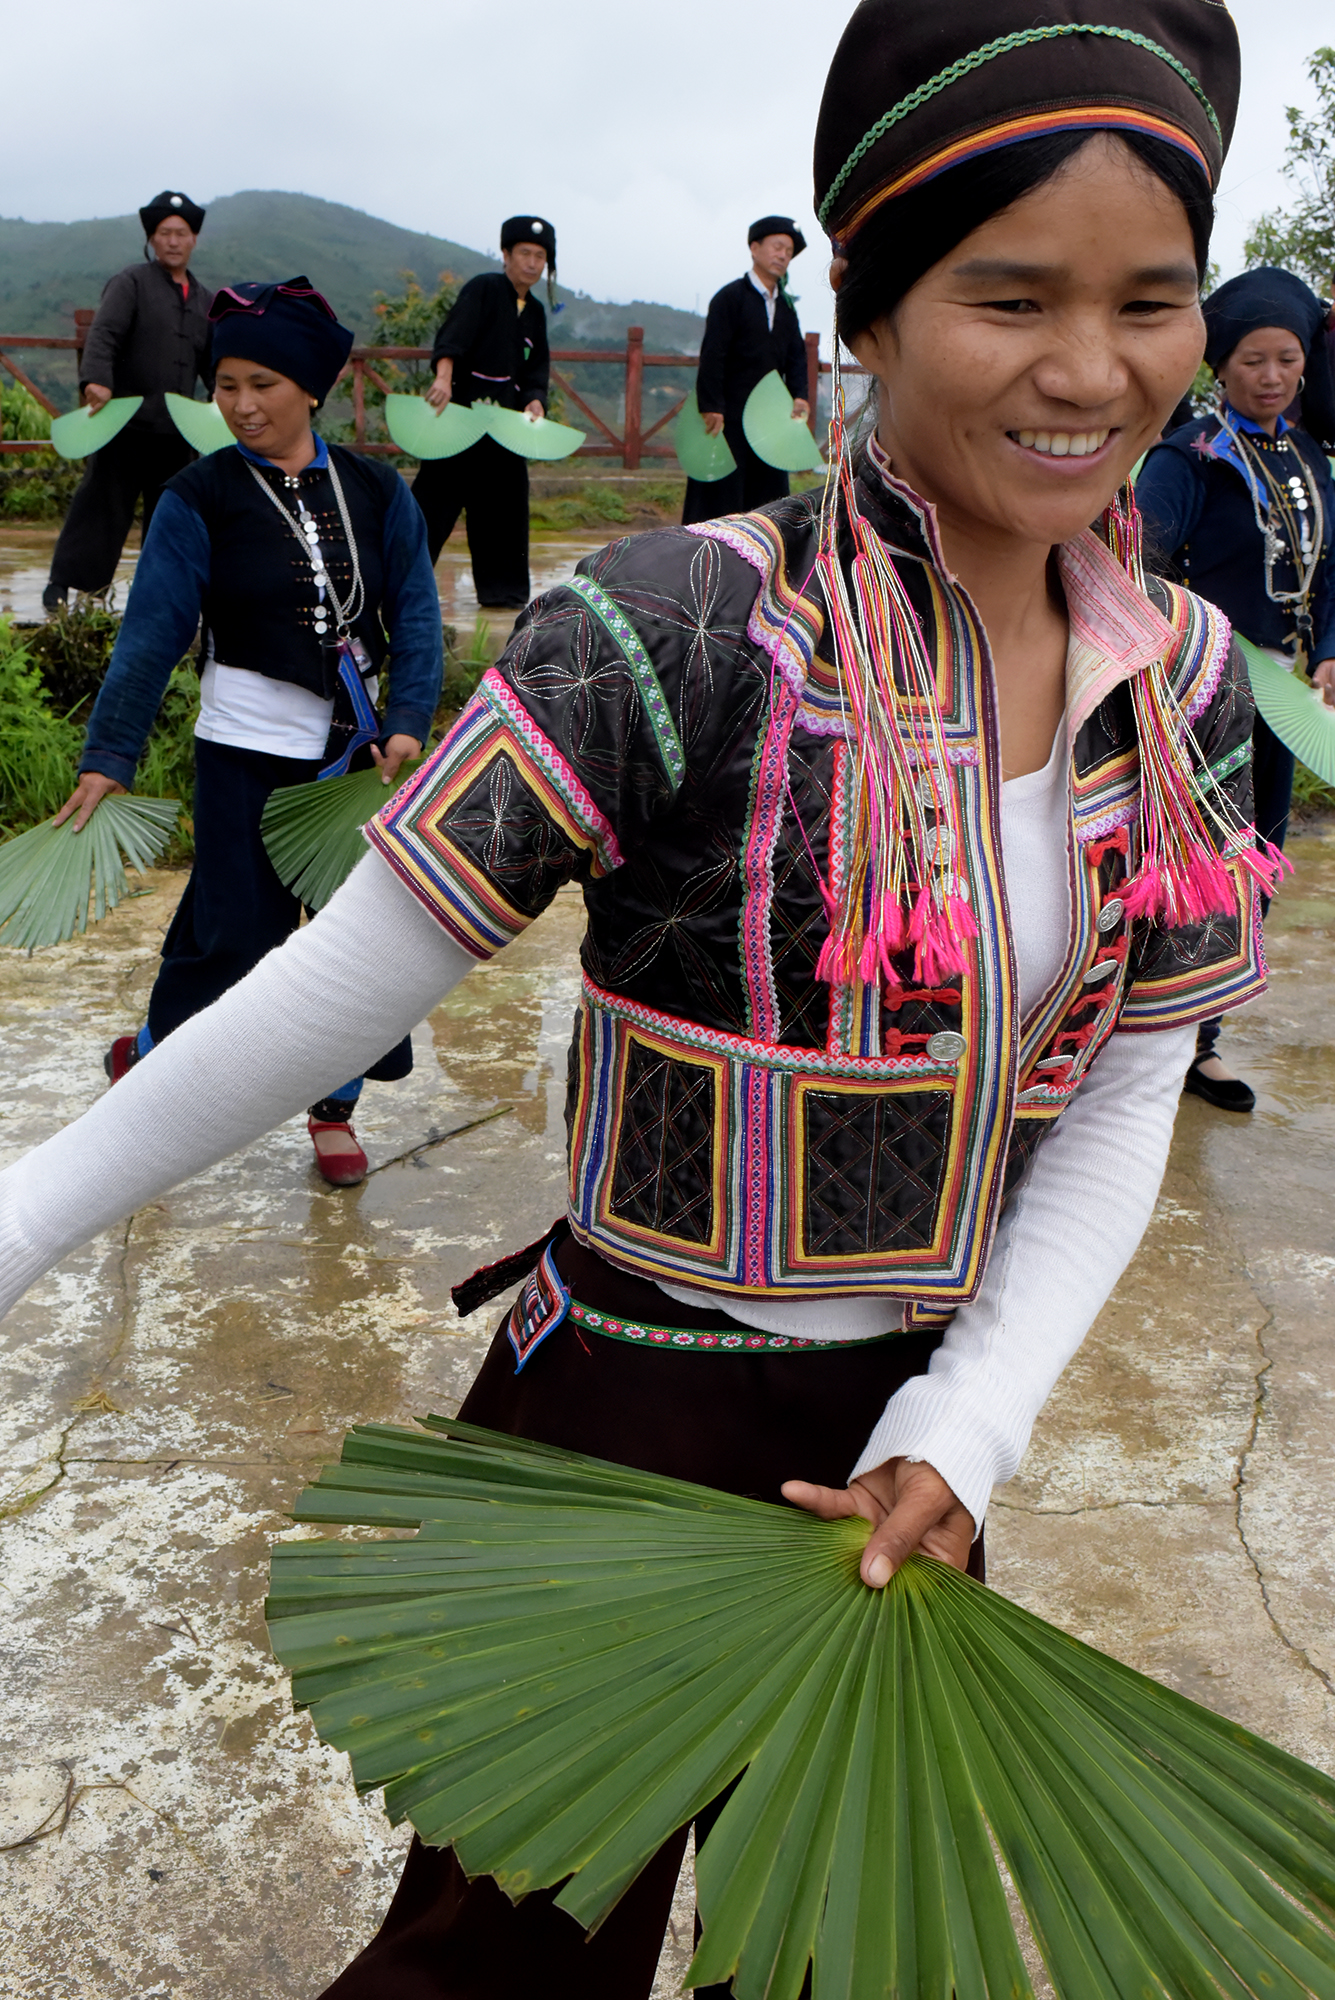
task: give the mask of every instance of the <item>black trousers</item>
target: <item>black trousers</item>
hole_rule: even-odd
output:
[[[1258,713],[1252,728],[1255,826],[1260,836],[1280,848],[1284,846],[1287,833],[1296,759]],[[1197,1056],[1207,1056],[1215,1052],[1223,1024],[1222,1017],[1214,1017],[1198,1025]],[[1268,911],[1269,899],[1262,897],[1262,914]]]
[[[277,876],[261,838],[260,820],[272,790],[315,780],[320,761],[277,756],[196,739],[194,820],[196,851],[191,875],[164,941],[161,967],[149,1000],[148,1027],[155,1044],[224,994],[299,926],[303,906]],[[412,1071],[411,1039],[406,1038],[366,1074],[379,1080],[394,1081]]]
[[[138,428],[133,421],[104,447],[87,459],[83,479],[74,494],[54,551],[49,582],[57,587],[95,593],[110,586],[133,521],[136,504],[142,499],[144,533],[166,482],[197,456],[175,429],[169,434]]]
[[[749,446],[739,419],[724,424],[724,435],[736,461],[735,471],[720,481],[704,482],[688,479],[682,517],[683,526],[714,519],[727,514],[752,510],[773,500],[788,496],[789,475],[761,459]]]
[[[909,1376],[924,1373],[941,1334],[910,1335],[855,1349],[786,1354],[683,1353],[638,1347],[599,1336],[567,1320],[535,1351],[519,1376],[502,1326],[461,1409],[470,1422],[716,1487],[778,1502],[782,1480],[797,1477],[842,1486],[886,1400]],[[663,1846],[592,1939],[554,1903],[555,1891],[534,1892],[515,1907],[488,1875],[469,1883],[451,1853],[413,1841],[403,1876],[380,1932],[327,1991],[323,2000],[554,2000],[645,2000],[651,1990],[688,1832],[683,1827]],[[727,1315],[680,1308],[656,1287],[613,1268],[567,1239],[556,1259],[576,1298],[622,1317],[727,1329]],[[696,1839],[701,1845],[722,1806],[722,1799],[696,1819]],[[696,2000],[724,2000],[728,1987],[695,1988]],[[980,1536],[969,1569],[981,1579],[984,1547]]]
[[[454,457],[422,462],[411,489],[426,519],[429,554],[434,565],[445,542],[463,512],[477,598],[481,605],[522,608],[530,599],[528,462],[487,436]]]

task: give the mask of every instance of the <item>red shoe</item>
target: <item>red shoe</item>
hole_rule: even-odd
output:
[[[137,1035],[130,1034],[116,1038],[103,1059],[104,1069],[112,1085],[120,1081],[139,1060]]]
[[[344,1133],[354,1140],[354,1150],[325,1155],[315,1146],[315,1163],[324,1180],[332,1186],[341,1187],[357,1185],[366,1177],[369,1165],[367,1157],[355,1140],[350,1121],[319,1121],[308,1117],[308,1130],[314,1143],[316,1133],[328,1131]]]

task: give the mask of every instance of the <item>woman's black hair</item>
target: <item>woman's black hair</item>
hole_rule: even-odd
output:
[[[938,262],[981,225],[1051,179],[1094,134],[1087,129],[1033,138],[991,151],[952,168],[901,197],[889,201],[858,231],[844,253],[848,261],[837,292],[836,326],[845,341],[894,311],[910,289]],[[1204,279],[1214,215],[1212,194],[1199,167],[1179,147],[1146,134],[1121,130],[1117,134],[1142,163],[1182,202],[1192,234],[1199,279]]]

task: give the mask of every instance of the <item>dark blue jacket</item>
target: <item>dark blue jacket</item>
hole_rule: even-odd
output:
[[[1214,449],[1223,426],[1215,415],[1182,426],[1151,451],[1136,483],[1136,497],[1145,522],[1148,560],[1221,609],[1241,634],[1259,646],[1291,649],[1295,636],[1293,609],[1273,603],[1266,594],[1262,533],[1258,530],[1253,502],[1242,474]],[[1312,663],[1335,656],[1335,490],[1328,460],[1306,432],[1286,427],[1281,436],[1314,476],[1323,510],[1323,551],[1309,597],[1313,632]],[[1297,578],[1290,564],[1276,565],[1275,580],[1280,588],[1296,587]],[[1244,420],[1235,418],[1265,450],[1275,443]]]
[[[90,718],[80,770],[101,772],[129,787],[175,664],[188,652],[203,619],[203,658],[212,634],[214,658],[330,697],[334,692],[336,649],[316,636],[313,617],[317,594],[300,548],[251,473],[251,462],[283,493],[283,476],[237,447],[228,447],[196,462],[169,482],[153,515],[107,673]],[[443,673],[442,617],[420,509],[399,474],[375,461],[320,440],[315,462],[300,475],[303,503],[316,516],[333,586],[346,603],[351,583],[351,563],[327,468],[331,459],[337,468],[356,539],[367,601],[353,628],[377,671],[388,657],[390,690],[382,735],[405,733],[426,744]]]

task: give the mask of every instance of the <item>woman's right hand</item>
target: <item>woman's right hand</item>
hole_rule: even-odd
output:
[[[102,799],[111,794],[125,793],[127,788],[118,781],[98,772],[91,771],[82,774],[70,797],[54,817],[54,824],[59,825],[65,822],[72,814],[76,814],[74,832],[80,832]]]
[[[425,399],[432,408],[441,413],[452,401],[452,370],[439,373],[426,391]]]

